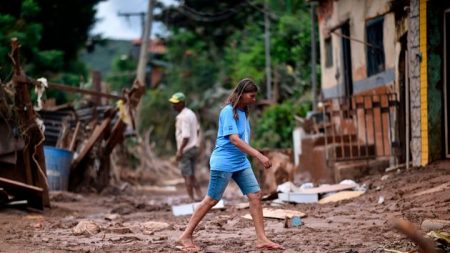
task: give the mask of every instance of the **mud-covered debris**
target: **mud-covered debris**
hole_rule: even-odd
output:
[[[127,227],[119,226],[115,227],[111,227],[106,229],[106,232],[110,233],[121,234],[125,234],[132,233],[131,229]]]
[[[38,223],[33,224],[33,228],[40,229],[44,227],[44,226],[42,222],[38,222]]]
[[[383,181],[387,180],[390,176],[388,175],[384,175],[381,177],[381,181]]]
[[[379,204],[383,204],[385,200],[384,196],[380,196],[377,203]]]
[[[117,220],[121,218],[121,215],[114,213],[113,214],[109,214],[105,215],[105,220],[112,221]]]
[[[68,192],[62,191],[54,191],[50,192],[50,200],[56,202],[75,202],[80,201],[83,197],[80,195]]]
[[[112,209],[111,212],[111,213],[115,214],[114,213],[122,215],[125,215],[133,213],[135,210],[136,209],[128,204],[122,204]]]
[[[141,225],[141,229],[144,234],[150,235],[158,231],[161,231],[171,226],[167,223],[164,222],[150,221],[142,224]]]
[[[72,230],[73,234],[76,235],[91,235],[99,233],[101,230],[99,226],[95,223],[93,221],[85,220],[81,220]]]
[[[440,230],[444,229],[445,228],[449,228],[450,230],[450,220],[429,219],[426,219],[422,222],[421,227],[421,229],[425,231]]]
[[[141,241],[142,239],[136,236],[132,235],[125,235],[127,236],[123,236],[111,238],[108,240],[115,243],[127,243],[135,241]]]

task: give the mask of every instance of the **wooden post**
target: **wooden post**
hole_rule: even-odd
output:
[[[19,50],[20,46],[17,38],[13,38],[11,41],[12,52],[9,56],[13,64],[14,73],[13,74],[12,81],[16,91],[15,98],[15,105],[18,111],[20,124],[22,132],[21,134],[26,135],[28,140],[23,151],[23,155],[25,166],[26,183],[32,185],[37,186],[43,189],[42,201],[44,206],[50,206],[45,163],[45,158],[43,150],[43,144],[44,136],[36,122],[36,117],[30,97],[29,92],[29,85],[30,83],[20,65]]]
[[[92,82],[93,86],[95,92],[99,93],[103,93],[101,84],[102,80],[101,72],[99,71],[93,70],[91,73]],[[104,104],[104,102],[102,98],[99,98],[95,96],[92,96],[91,99],[92,103],[98,106]]]

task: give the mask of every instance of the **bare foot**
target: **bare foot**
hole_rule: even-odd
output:
[[[258,240],[256,246],[258,249],[275,250],[284,250],[285,248],[281,245],[271,241],[267,239],[265,240],[261,240],[263,241]]]
[[[176,247],[184,251],[190,251],[195,252],[200,250],[200,247],[195,244],[194,243],[192,239],[193,238],[184,238],[180,237],[176,242],[176,244],[180,247]]]

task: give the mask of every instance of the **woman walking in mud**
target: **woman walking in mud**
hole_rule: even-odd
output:
[[[220,112],[217,138],[215,147],[210,159],[210,179],[207,196],[202,201],[194,212],[185,230],[178,240],[184,250],[192,251],[196,251],[200,249],[193,241],[193,233],[196,227],[206,214],[221,198],[231,178],[235,181],[240,188],[243,194],[248,196],[250,207],[250,212],[253,220],[256,233],[256,247],[262,249],[285,249],[280,245],[273,242],[266,237],[263,218],[261,200],[261,193],[259,185],[253,172],[249,161],[247,155],[254,157],[267,169],[271,167],[271,162],[268,158],[249,145],[250,135],[250,127],[248,117],[248,106],[256,102],[256,96],[258,88],[254,82],[247,78],[240,81],[228,99],[226,105]]]

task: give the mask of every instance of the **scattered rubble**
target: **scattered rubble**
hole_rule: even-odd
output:
[[[81,220],[72,230],[73,234],[76,235],[93,235],[99,233],[101,230],[99,226],[95,223],[93,221],[85,220]]]
[[[364,191],[357,191],[354,193],[341,193],[337,196],[332,197],[335,193],[347,190],[359,188],[358,184],[351,180],[344,180],[339,184],[329,185],[327,184],[321,185],[318,187],[313,187],[313,183],[306,183],[299,187],[295,186],[292,182],[287,182],[282,184],[277,187],[278,192],[278,198],[283,201],[287,202],[302,203],[313,203],[320,202],[319,199],[326,198],[326,200],[321,200],[321,203],[335,202],[341,200],[357,197],[364,193]],[[325,194],[329,194],[326,197]]]

